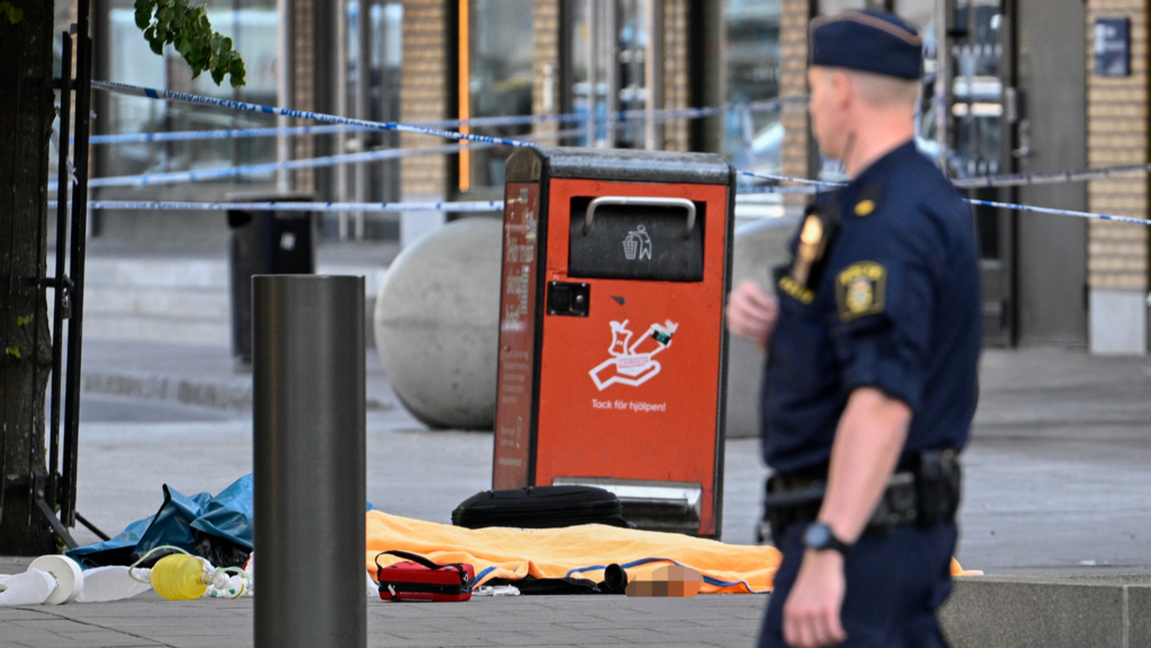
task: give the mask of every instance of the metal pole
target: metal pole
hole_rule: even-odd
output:
[[[71,291],[71,308],[67,337],[68,349],[66,358],[62,474],[59,505],[61,522],[67,527],[75,526],[79,425],[81,368],[86,246],[88,235],[88,209],[89,138],[91,114],[92,42],[89,34],[88,1],[81,0],[78,11],[76,87],[74,126],[75,140],[73,157],[77,180],[73,195],[71,226],[70,274],[73,284]]]
[[[334,5],[337,13],[336,24],[336,64],[335,87],[336,94],[335,115],[349,115],[349,105],[348,67],[349,63],[348,41],[348,0],[337,0]],[[336,166],[336,195],[338,200],[344,201],[349,198],[349,174],[347,165],[342,164]],[[336,153],[343,153],[347,151],[349,142],[359,142],[355,133],[337,133],[334,139],[337,144]],[[348,236],[349,213],[345,212],[338,212],[338,235],[340,240],[346,240]]]
[[[616,122],[619,109],[619,92],[620,88],[619,73],[619,40],[617,27],[620,8],[618,2],[608,1],[603,9],[599,30],[602,60],[605,65],[604,83],[605,87],[605,106],[606,116],[605,125],[606,135],[603,144],[604,148],[615,148],[617,144]]]
[[[950,114],[951,73],[948,28],[952,21],[951,2],[947,0],[936,0],[935,20],[936,24],[936,56],[937,64],[934,101],[936,105],[936,135],[939,164],[944,173],[948,172],[947,157],[951,145]]]
[[[646,150],[659,150],[663,148],[662,125],[655,119],[654,111],[663,108],[664,4],[659,0],[646,0],[647,48],[645,55],[645,77],[644,84],[646,88],[645,145]]]
[[[598,96],[596,87],[598,82],[597,73],[597,67],[599,59],[599,0],[587,0],[586,13],[586,19],[588,39],[587,58],[587,142],[586,146],[591,147],[597,146],[597,118]]]
[[[277,105],[290,107],[296,105],[294,98],[294,76],[292,72],[294,68],[294,33],[295,7],[292,0],[276,0],[276,10],[279,17],[279,25],[276,74],[277,78]],[[277,136],[277,162],[284,162],[292,158],[292,139],[289,135],[281,134]],[[292,186],[291,170],[279,170],[276,174],[277,189],[281,192],[291,191]],[[281,115],[276,118],[276,125],[282,129],[291,125],[291,118]]]
[[[688,3],[691,50],[692,95],[693,105],[707,107],[724,105],[727,101],[726,73],[720,71],[727,71],[725,2],[707,2],[697,0]],[[696,120],[691,124],[692,150],[710,152],[724,152],[726,138],[725,129],[726,113],[720,113]]]
[[[358,44],[356,65],[357,71],[356,104],[356,117],[363,120],[373,120],[371,91],[375,81],[371,52],[372,36],[372,17],[374,6],[373,0],[357,0],[358,16],[356,40]],[[372,176],[378,165],[362,163],[355,166],[355,195],[357,201],[366,203],[371,201]],[[365,212],[353,212],[354,225],[353,234],[355,240],[363,240],[365,233]],[[356,132],[357,151],[367,151],[369,147],[369,134],[365,131]]]
[[[351,276],[259,275],[253,277],[254,515],[258,523],[254,539],[260,592],[255,603],[255,648],[311,648],[315,646],[366,648],[365,544],[365,391],[364,278]]]
[[[60,124],[60,141],[58,158],[56,248],[53,299],[52,348],[52,361],[49,414],[50,456],[48,468],[49,478],[49,503],[54,507],[59,499],[60,469],[60,424],[62,384],[64,313],[64,299],[67,292],[65,266],[68,249],[68,213],[69,185],[68,164],[70,148],[72,109],[73,39],[67,32],[63,32],[61,39],[62,46]]]

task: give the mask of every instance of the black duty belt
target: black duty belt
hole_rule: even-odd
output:
[[[889,533],[900,525],[915,523],[922,527],[929,527],[937,523],[953,521],[959,504],[961,473],[957,452],[952,450],[922,452],[916,456],[913,469],[900,471],[893,474],[864,531],[864,535],[881,535]],[[773,536],[778,543],[787,527],[795,523],[814,521],[818,516],[826,490],[827,470],[825,465],[797,472],[773,476],[768,480],[765,501],[765,519],[771,526]]]

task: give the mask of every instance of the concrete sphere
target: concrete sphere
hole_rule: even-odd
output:
[[[741,438],[761,436],[761,389],[765,355],[756,343],[733,334],[729,338],[725,433],[727,438]],[[751,279],[770,292],[774,293],[774,285],[771,281],[771,268],[787,263],[789,259],[787,244],[796,227],[797,219],[792,217],[759,220],[739,226],[735,233],[732,254],[732,290],[746,279]]]
[[[390,266],[381,285],[374,312],[374,328],[377,350],[388,378],[399,400],[412,415],[432,428],[493,429],[496,399],[502,234],[502,221],[493,218],[475,217],[455,221],[427,235],[405,248]]]

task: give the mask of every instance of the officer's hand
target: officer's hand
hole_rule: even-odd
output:
[[[778,299],[773,295],[765,291],[752,280],[744,280],[731,294],[726,310],[728,328],[733,333],[751,339],[764,347],[774,329],[779,313]]]
[[[845,580],[843,570],[843,558],[838,552],[807,550],[805,554],[797,579],[784,605],[783,614],[783,632],[786,643],[795,648],[821,648],[843,642],[847,638],[840,617],[845,588]]]

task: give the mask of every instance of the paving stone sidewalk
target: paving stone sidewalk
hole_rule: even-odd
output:
[[[1032,584],[998,605],[998,616],[980,615],[987,627],[955,626],[973,636],[993,638],[993,645],[956,641],[956,645],[1027,646],[1027,621],[1037,617],[1027,603],[1047,601],[1036,593],[1077,580],[1100,595],[1084,597],[1069,589],[1065,596],[1084,618],[1137,620],[1147,615],[1085,606],[1145,600],[1151,565],[1151,494],[1146,487],[1151,455],[1151,359],[1102,358],[1071,350],[1027,349],[1014,351],[992,350],[984,354],[981,401],[972,442],[965,456],[966,482],[959,558],[965,567],[984,570],[994,578]],[[647,607],[619,596],[480,598],[460,605],[369,603],[368,626],[369,646],[613,646],[657,644],[665,646],[753,646],[766,596],[699,596],[671,608]],[[160,484],[168,482],[183,492],[217,491],[251,468],[251,421],[245,405],[233,403],[214,410],[188,408],[191,414],[169,421],[106,419],[84,423],[81,433],[79,508],[87,517],[115,532],[134,519],[151,514],[159,504]],[[168,602],[149,593],[128,601],[48,607],[0,608],[0,646],[36,646],[227,648],[252,646],[252,600]],[[383,511],[445,523],[454,504],[490,484],[491,436],[486,433],[428,430],[392,405],[368,412],[368,499]],[[130,371],[240,390],[246,378],[235,373],[225,350],[181,350],[153,344],[124,361],[125,347],[87,348],[85,372],[92,375]],[[727,441],[724,540],[751,543],[763,474],[756,440]],[[1091,645],[1133,646],[1142,626],[1106,627]],[[31,559],[0,558],[0,574],[21,572]],[[142,405],[157,397],[130,392],[117,396]],[[386,390],[386,378],[377,367],[376,385]],[[301,570],[301,587],[312,576]]]

